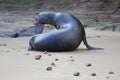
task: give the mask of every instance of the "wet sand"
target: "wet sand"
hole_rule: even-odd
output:
[[[119,80],[120,78],[120,63],[119,65],[120,57],[120,36],[119,32],[105,31],[94,31],[93,28],[86,28],[85,31],[86,29],[88,43],[92,46],[97,47],[104,48],[104,50],[86,50],[86,47],[81,43],[77,50],[69,52],[42,52],[32,51],[28,51],[29,40],[31,37],[10,38],[4,38],[0,37],[0,80],[81,80]],[[75,76],[75,75],[77,75],[79,76]]]

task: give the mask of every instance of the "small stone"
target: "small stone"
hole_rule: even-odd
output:
[[[7,44],[3,43],[5,44],[0,44],[0,46],[7,46]]]
[[[55,67],[56,67],[55,63],[53,62],[50,64]]]
[[[73,56],[70,56],[70,58],[73,58]]]
[[[78,72],[74,72],[73,75],[75,76],[79,76],[81,74]]]
[[[36,12],[37,15],[40,13]]]
[[[55,59],[55,61],[58,61],[60,59]]]
[[[46,69],[47,71],[51,71],[52,69],[52,67],[47,67]]]
[[[114,72],[109,72],[109,74],[114,74]]]
[[[53,56],[50,54],[48,54],[48,56]]]
[[[3,45],[1,44],[0,44],[1,47]]]
[[[92,73],[91,76],[96,76],[96,73]]]
[[[10,52],[10,50],[6,50],[6,52]]]
[[[94,38],[92,37],[86,37],[89,38]]]
[[[95,36],[98,37],[102,37],[100,36]]]
[[[90,64],[86,64],[87,67],[89,67],[93,65],[89,63]]]
[[[108,75],[106,78],[109,79]]]
[[[24,54],[27,55],[31,55],[28,53]]]
[[[72,62],[76,60],[72,59],[69,61],[73,61]]]
[[[7,46],[8,45],[4,43],[3,46]]]
[[[12,50],[17,50],[14,48],[12,48]]]
[[[35,60],[41,60],[39,59],[43,56],[40,55],[37,55],[36,57],[35,55]]]
[[[43,54],[47,54],[49,52],[45,51],[44,50]]]

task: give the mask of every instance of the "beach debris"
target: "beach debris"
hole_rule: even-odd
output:
[[[53,62],[50,64],[55,67],[56,67],[55,63]]]
[[[3,45],[1,44],[0,44],[1,47]]]
[[[96,76],[96,73],[92,73],[91,76]]]
[[[4,43],[3,46],[7,46],[8,45]]]
[[[106,78],[109,79],[108,75]]]
[[[44,51],[43,54],[48,54],[48,52],[46,51]]]
[[[7,44],[3,43],[5,44],[0,44],[0,46],[7,46]]]
[[[91,65],[93,64],[89,63],[85,65],[88,67],[93,66]]]
[[[98,37],[102,37],[100,36],[95,36]]]
[[[88,37],[86,38],[94,38],[92,37],[86,36]]]
[[[80,73],[78,72],[74,72],[73,75],[76,76],[80,76]]]
[[[17,32],[16,33],[12,33],[14,34],[10,37],[16,38],[19,37],[19,33]]]
[[[37,55],[36,57],[35,55],[35,60],[40,60],[42,56],[41,55]]]
[[[52,70],[52,66],[51,68],[50,66],[46,68],[47,71],[51,71]]]
[[[113,33],[116,29],[116,26],[114,24],[112,32],[113,30]]]
[[[58,61],[60,59],[55,59],[55,61]]]
[[[27,55],[31,55],[28,53],[24,54]]]
[[[14,48],[12,48],[12,50],[17,50]]]
[[[52,54],[48,54],[48,56],[52,56]]]
[[[109,72],[109,74],[114,74],[114,72]]]
[[[76,60],[72,59],[70,61],[74,62]]]
[[[6,50],[6,52],[12,52],[10,50]]]
[[[70,58],[73,58],[73,56],[70,56]]]

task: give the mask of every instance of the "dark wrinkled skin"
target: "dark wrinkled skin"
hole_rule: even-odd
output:
[[[71,51],[76,50],[82,41],[83,41],[88,50],[94,49],[98,49],[96,48],[94,48],[88,45],[85,34],[85,31],[83,26],[79,20],[75,17],[72,15],[64,13],[50,12],[43,12],[41,13],[36,17],[36,22],[37,20],[36,25],[35,34],[39,34],[31,38],[30,42],[29,43],[30,45],[29,50],[44,51],[60,52],[67,51]],[[44,25],[43,27],[44,24],[49,24],[55,26],[55,28],[58,30],[49,33],[45,33],[41,34],[39,33],[42,33],[43,29]]]

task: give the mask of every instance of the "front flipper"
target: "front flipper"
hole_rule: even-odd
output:
[[[33,51],[35,49],[31,46],[29,46],[28,51]]]
[[[28,50],[30,51],[34,51],[35,50],[34,45],[34,37],[32,37],[29,42],[29,46]]]
[[[34,34],[41,34],[43,32],[44,26],[45,25],[38,23],[40,22],[36,22],[35,25],[35,29]]]

